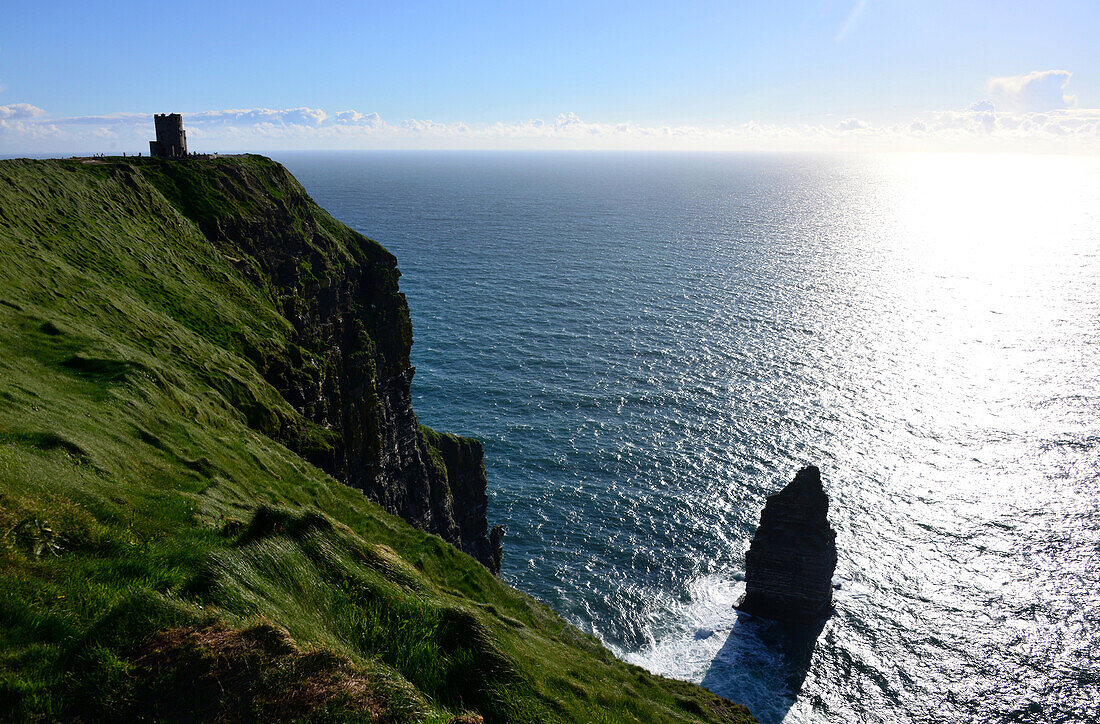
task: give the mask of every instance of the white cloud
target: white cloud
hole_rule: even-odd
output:
[[[283,125],[321,126],[329,117],[323,110],[301,107],[297,108],[277,110],[264,108],[215,111],[208,111],[189,115],[189,119],[193,122],[206,123],[223,123],[237,125],[264,124]]]
[[[332,118],[334,122],[347,125],[355,125],[369,127],[376,127],[382,124],[382,120],[380,114],[374,113],[362,114],[353,110],[347,110],[336,113]]]
[[[27,103],[18,103],[15,104],[0,106],[0,121],[17,120],[27,120],[43,116],[46,113],[42,109]]]
[[[606,122],[588,121],[569,111],[549,119],[538,118],[485,124],[417,119],[388,122],[377,114],[349,109],[331,113],[317,108],[212,110],[183,114],[191,149],[198,151],[387,148],[498,148],[728,150],[1021,150],[1100,154],[1100,109],[1062,108],[1038,112],[999,111],[990,100],[980,100],[961,110],[928,112],[902,123],[876,125],[855,117],[828,124],[766,124],[753,121],[709,127],[645,125],[627,121]],[[0,153],[68,153],[106,151],[146,152],[152,132],[151,114],[127,113],[93,116],[51,118],[41,109],[25,103],[0,107]]]
[[[837,130],[844,131],[855,131],[867,129],[869,128],[869,124],[859,119],[854,118],[850,118],[837,124]]]
[[[980,100],[972,103],[967,107],[966,111],[979,112],[995,112],[995,105],[990,100]]]
[[[1040,112],[1070,108],[1076,105],[1077,97],[1065,93],[1065,89],[1073,74],[1067,70],[1047,70],[1045,71],[1034,71],[1025,75],[991,78],[987,84],[987,90],[1001,109],[1019,112]]]

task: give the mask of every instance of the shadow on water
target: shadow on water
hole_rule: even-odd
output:
[[[702,681],[702,686],[719,695],[748,706],[762,724],[777,724],[782,721],[795,702],[808,673],[815,645],[826,621],[810,625],[785,625],[739,612],[728,639],[716,655]]]

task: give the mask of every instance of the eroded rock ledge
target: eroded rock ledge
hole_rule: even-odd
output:
[[[756,616],[786,623],[803,624],[819,623],[832,613],[832,579],[837,559],[835,540],[836,535],[827,518],[829,500],[823,488],[819,468],[808,465],[781,491],[768,497],[761,518],[760,524],[746,555],[746,593],[737,606],[738,610]]]

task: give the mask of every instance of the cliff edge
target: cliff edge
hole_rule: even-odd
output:
[[[325,471],[365,493],[391,513],[458,546],[499,575],[500,561],[495,559],[488,538],[486,479],[479,441],[451,436],[444,438],[419,425],[410,401],[414,370],[409,359],[413,337],[407,302],[399,290],[396,258],[380,245],[338,222],[316,205],[285,167],[261,157],[248,157],[247,162],[194,160],[181,163],[135,162],[141,174],[190,220],[229,264],[263,291],[290,325],[283,340],[241,340],[242,350],[258,370],[303,417],[304,421],[277,419],[256,410],[248,421],[260,431],[271,434]],[[432,460],[440,455],[451,464],[435,465]]]

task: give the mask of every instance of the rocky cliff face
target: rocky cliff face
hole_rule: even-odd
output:
[[[480,442],[448,435],[439,435],[419,425],[410,400],[414,370],[408,359],[413,336],[406,300],[399,290],[396,258],[385,249],[328,216],[281,165],[256,156],[247,163],[205,164],[197,173],[190,164],[143,164],[142,171],[203,233],[240,272],[270,296],[290,326],[287,345],[246,342],[245,354],[308,423],[249,418],[250,425],[280,440],[335,477],[359,489],[390,512],[453,543],[499,574],[499,546],[490,546],[487,521],[486,479]]]
[[[788,623],[810,624],[820,622],[832,612],[832,578],[836,563],[835,533],[827,521],[828,497],[824,492],[818,467],[809,466],[799,471],[793,481],[779,492],[768,497],[761,518],[760,524],[746,556],[746,594],[736,608],[752,615]]]

